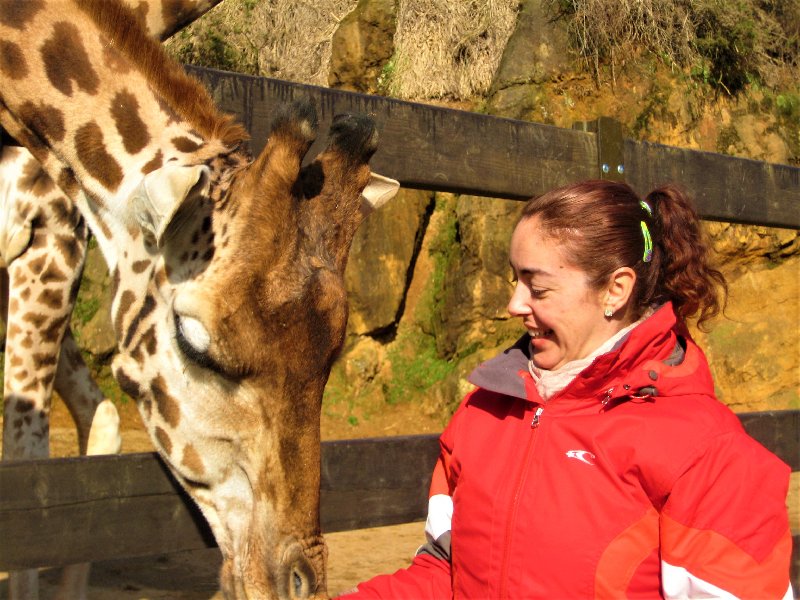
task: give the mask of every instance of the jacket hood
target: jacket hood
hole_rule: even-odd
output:
[[[677,319],[672,304],[668,302],[629,333],[615,349],[598,357],[588,366],[563,390],[552,397],[548,403],[572,399],[596,401],[609,408],[620,402],[633,399],[648,399],[693,393],[713,395],[713,383],[706,359],[702,351],[692,340],[684,324]],[[469,375],[468,380],[478,387],[497,393],[543,404],[528,370],[530,336],[526,333],[511,347],[492,359],[481,364]]]

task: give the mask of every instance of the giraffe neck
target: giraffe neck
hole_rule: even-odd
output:
[[[0,86],[5,112],[2,124],[31,148],[31,140],[44,167],[76,203],[94,231],[112,271],[118,262],[120,253],[130,249],[138,232],[132,224],[129,201],[145,176],[167,164],[202,164],[214,157],[229,154],[244,138],[243,130],[218,113],[204,89],[164,56],[159,44],[148,37],[130,10],[114,3],[99,1],[74,2],[69,22],[59,19],[60,11],[47,10],[42,0],[31,0],[0,22],[0,31],[9,55],[19,57],[14,69],[0,69]]]

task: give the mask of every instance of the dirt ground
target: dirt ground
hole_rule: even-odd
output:
[[[92,567],[88,600],[216,600],[217,578],[220,562],[219,552],[215,549],[95,563]],[[415,551],[424,541],[424,522],[329,534],[325,536],[329,549],[328,572],[328,591],[333,596],[353,588],[358,583],[380,573],[390,573],[409,564]],[[322,424],[323,440],[439,432],[442,426],[440,419],[419,414],[415,407],[408,405],[393,405],[360,417],[355,424],[344,416],[323,413]],[[51,457],[76,456],[77,437],[65,406],[56,398],[51,413]],[[148,452],[153,450],[150,440],[142,428],[137,409],[132,402],[118,407],[120,411],[124,452]],[[60,569],[42,569],[40,578],[41,598],[47,600],[53,597],[60,577]],[[0,600],[8,598],[7,574],[0,573]]]

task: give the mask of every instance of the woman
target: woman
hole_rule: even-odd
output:
[[[626,184],[591,180],[551,192],[528,202],[511,238],[510,260],[517,282],[507,310],[521,320],[528,333],[512,348],[477,368],[469,379],[479,387],[465,398],[441,437],[441,454],[433,475],[426,533],[428,539],[408,569],[358,585],[355,598],[682,598],[695,597],[792,598],[789,576],[791,541],[785,505],[790,469],[746,434],[735,416],[716,399],[707,361],[688,333],[685,321],[696,316],[700,327],[718,312],[725,283],[721,273],[709,267],[695,210],[678,190],[665,186],[641,201]]]

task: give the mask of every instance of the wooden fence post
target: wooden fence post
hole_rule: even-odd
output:
[[[601,116],[592,121],[580,121],[573,124],[573,129],[589,133],[594,133],[596,137],[597,151],[597,174],[600,179],[625,182],[625,168],[624,159],[625,149],[622,122],[610,117]]]

